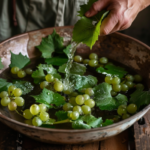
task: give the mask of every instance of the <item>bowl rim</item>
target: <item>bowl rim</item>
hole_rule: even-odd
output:
[[[16,124],[20,126],[25,127],[32,129],[35,129],[35,127],[38,132],[38,130],[43,131],[47,131],[61,133],[70,133],[87,132],[92,131],[90,132],[96,131],[100,131],[112,128],[118,126],[127,122],[129,122],[134,118],[140,114],[144,111],[146,111],[150,110],[150,104],[149,104],[137,113],[126,119],[118,122],[119,123],[114,123],[111,125],[109,125],[105,127],[101,127],[90,129],[57,129],[49,128],[37,127],[20,122],[16,120],[10,118],[6,116],[2,115],[1,111],[0,114],[0,118],[4,119],[9,122],[12,123]],[[73,29],[73,26],[62,26],[60,27],[53,27],[47,28],[36,30],[35,30],[21,34],[19,34],[10,38],[7,39],[1,42],[0,45],[5,43],[6,42],[10,41],[23,36],[29,36],[29,34],[33,32],[40,31],[48,29],[56,29],[56,32],[58,28],[59,29],[64,28],[62,29],[68,28]],[[128,39],[130,39],[140,44],[147,49],[149,49],[150,51],[150,47],[144,43],[134,38],[124,34],[117,32],[111,34],[122,36]],[[1,121],[2,123],[4,122],[2,121]]]

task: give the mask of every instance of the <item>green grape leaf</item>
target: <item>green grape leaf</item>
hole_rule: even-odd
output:
[[[122,94],[117,94],[119,95],[115,96],[117,108],[118,107],[121,105],[127,105],[128,100],[127,96]]]
[[[9,66],[10,68],[14,67],[18,67],[20,69],[24,68],[26,66],[30,63],[30,59],[26,56],[25,56],[20,53],[18,55],[11,52],[11,64]]]
[[[69,44],[63,51],[67,56],[69,59],[70,56],[71,44]]]
[[[113,120],[109,119],[106,119],[104,123],[102,123],[103,128],[105,126],[112,125],[114,123]]]
[[[8,87],[13,84],[6,81],[8,80],[0,78],[0,92],[5,91],[7,91]]]
[[[48,64],[49,64],[57,66],[60,66],[66,63],[67,63],[68,59],[67,58],[53,57],[51,58],[49,58],[44,61]]]
[[[120,78],[122,78],[126,73],[127,75],[127,70],[126,72],[124,68],[113,65],[105,65],[105,67],[100,67],[95,70],[99,73],[100,73],[108,75],[116,76]]]
[[[29,93],[33,90],[34,87],[30,82],[26,81],[16,81],[12,84],[18,88],[20,88],[22,91],[22,95],[25,95]]]
[[[1,57],[0,60],[0,69],[3,69],[4,67],[4,66],[1,61]]]
[[[62,110],[58,111],[55,113],[55,116],[57,116],[59,122],[60,121],[68,119],[67,112]]]
[[[130,95],[130,98],[129,102],[135,104],[136,104],[136,105],[138,109],[139,110],[141,106],[150,104],[150,91],[143,91],[143,89],[137,89],[135,92]]]
[[[97,82],[98,82],[97,78],[91,75],[85,76],[75,75],[71,75],[70,77],[70,81],[74,86],[75,89],[78,90],[80,89],[87,88],[91,87],[96,86]]]
[[[43,104],[51,105],[50,109],[51,108],[55,106],[54,105],[57,107],[62,106],[64,103],[65,105],[64,97],[59,94],[44,88],[42,91],[43,92],[39,95],[32,96],[36,101],[38,103],[45,103]]]
[[[70,70],[70,73],[73,74],[83,75],[86,71],[86,69],[85,65],[74,62],[73,61],[72,66]],[[58,70],[58,71],[62,73],[67,73],[65,72],[66,64],[65,64],[61,66],[60,66]]]
[[[81,119],[74,121],[72,124],[72,128],[75,129],[91,129],[91,127],[83,122],[83,120],[79,120]]]

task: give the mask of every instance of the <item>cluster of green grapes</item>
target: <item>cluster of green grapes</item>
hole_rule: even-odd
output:
[[[27,109],[23,111],[23,117],[28,120],[30,120],[32,125],[35,126],[41,126],[43,123],[44,122],[50,119],[48,118],[50,117],[48,113],[46,112],[47,110],[47,108],[45,104],[41,104],[37,105],[38,104],[34,104],[30,106],[30,109]]]
[[[33,71],[31,68],[28,68],[24,70],[20,69],[17,67],[13,67],[11,68],[11,72],[13,75],[17,75],[17,77],[22,78],[23,78],[27,75],[25,74],[31,75]]]
[[[54,76],[50,74],[48,74],[45,76],[45,80],[47,80],[40,83],[40,88],[42,89],[46,88],[51,90],[52,88],[53,85],[53,89],[58,92],[62,92],[64,88],[63,85],[63,83],[62,82],[57,79],[59,78],[54,78]]]
[[[91,109],[95,106],[95,102],[92,98],[91,100],[91,97],[89,97],[94,95],[94,92],[92,88],[87,88],[86,90],[85,88],[85,93],[82,95],[78,95],[78,93],[76,92],[74,92],[70,94],[69,102],[64,104],[63,106],[63,110],[68,112],[68,116],[70,119],[74,120],[78,119],[80,115],[84,115],[91,114]]]
[[[8,109],[11,111],[15,111],[17,108],[17,106],[23,106],[25,102],[23,98],[19,96],[23,95],[22,94],[22,90],[19,88],[14,87],[16,86],[11,85],[10,87],[9,85],[8,92],[7,91],[3,91],[0,93],[1,103],[2,106],[8,106]]]

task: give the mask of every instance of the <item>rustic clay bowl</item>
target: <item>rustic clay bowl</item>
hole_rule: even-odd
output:
[[[14,112],[10,112],[7,108],[0,106],[0,121],[15,130],[19,131],[19,132],[28,136],[36,140],[49,143],[58,143],[75,144],[91,142],[95,141],[102,140],[120,133],[132,125],[144,115],[150,108],[149,105],[142,110],[136,114],[131,117],[127,119],[106,127],[84,130],[75,130],[57,129],[53,129],[37,127],[32,126],[22,123],[22,119],[19,115]],[[144,44],[139,41],[125,35],[119,33],[115,33],[110,35],[99,38],[94,47],[92,51],[84,45],[80,45],[77,50],[77,53],[87,58],[90,52],[95,52],[102,56],[105,56],[111,59],[126,65],[127,66],[134,69],[138,73],[143,77],[149,89],[150,86],[150,79],[149,81],[150,75],[150,48]],[[5,41],[0,44],[0,56],[5,67],[1,72],[1,77],[5,78],[6,76],[2,72],[6,71],[10,62],[10,49],[14,53],[18,54],[20,52],[25,55],[27,55],[31,58],[34,58],[40,55],[35,48],[41,41],[41,39],[49,34],[51,34],[54,28],[48,28],[23,34],[9,39]],[[70,38],[72,31],[72,27],[55,27],[56,31],[65,38],[66,43]]]

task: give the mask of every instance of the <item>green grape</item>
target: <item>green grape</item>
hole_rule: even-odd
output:
[[[63,86],[62,82],[55,82],[54,85],[54,89],[58,92],[62,92],[63,90]]]
[[[46,81],[44,81],[40,83],[40,88],[43,89],[48,87],[49,85],[50,84]]]
[[[75,111],[73,111],[70,115],[72,119],[73,120],[77,120],[79,117],[79,112]]]
[[[78,105],[80,105],[84,104],[84,97],[82,95],[78,95],[75,100]]]
[[[112,96],[116,96],[117,94],[118,93],[112,90],[111,93]]]
[[[128,74],[128,75],[125,76],[126,80],[129,81],[133,82],[134,81],[134,77],[133,76]]]
[[[89,99],[87,100],[83,103],[91,108],[93,108],[95,105],[95,101],[93,99]]]
[[[120,84],[120,80],[121,82],[120,78],[116,77],[115,76],[112,80],[112,84]]]
[[[122,119],[124,120],[130,117],[130,115],[128,114],[123,114]]]
[[[40,113],[40,107],[36,104],[34,104],[30,106],[30,111],[32,115],[38,115],[39,111]]]
[[[44,112],[48,109],[47,108],[45,104],[39,104],[40,112],[41,112],[45,111]]]
[[[12,95],[13,91],[17,88],[15,86],[11,85],[10,87],[9,85],[8,91],[9,95]]]
[[[127,107],[127,109],[128,113],[133,114],[135,114],[137,110],[137,106],[134,104],[129,104]]]
[[[119,106],[117,111],[118,115],[122,116],[122,115],[127,113],[127,109],[126,111],[127,107],[125,105],[121,105]]]
[[[89,57],[91,60],[95,60],[98,59],[98,55],[95,53],[91,53],[89,56]]]
[[[77,111],[80,115],[81,114],[83,113],[81,107],[79,106],[74,106],[73,109],[73,111]]]
[[[144,85],[139,83],[140,84],[136,84],[136,89],[141,89],[139,88],[144,89]]]
[[[88,65],[89,63],[89,59],[84,59],[83,62],[83,64]]]
[[[74,57],[74,61],[79,63],[83,61],[83,58],[81,56],[77,55]]]
[[[66,90],[63,90],[63,93],[69,95],[74,91],[72,90],[74,89],[70,88]]]
[[[134,78],[135,82],[141,82],[142,81],[142,77],[139,75],[135,75]]]
[[[59,79],[58,78],[54,78],[53,84],[54,83],[59,82]]]
[[[23,106],[25,102],[23,98],[21,97],[15,97],[15,102],[17,105],[18,106]]]
[[[20,69],[17,73],[17,76],[20,78],[24,78],[26,75],[25,71],[21,70]]]
[[[101,57],[99,60],[101,64],[107,64],[108,63],[108,59],[105,57]]]
[[[54,76],[50,74],[47,74],[45,77],[46,81],[50,83],[54,81]]]
[[[84,94],[83,96],[85,101],[91,98],[90,97],[88,94]]]
[[[47,121],[49,118],[49,114],[46,112],[44,111],[40,113],[40,119],[43,121]]]
[[[105,78],[105,82],[109,84],[112,84],[112,79],[114,79],[110,76],[106,76]]]
[[[26,74],[31,75],[33,72],[34,71],[30,68],[26,68],[28,69],[25,69]]]
[[[17,97],[21,96],[22,94],[22,90],[20,88],[16,88],[13,92],[14,96]]]
[[[80,108],[82,108],[83,114],[85,114],[86,115],[91,113],[91,108],[89,106],[85,105],[84,105]]]
[[[88,62],[89,66],[93,67],[97,67],[98,65],[98,61],[96,60],[89,60],[89,64]]]
[[[63,106],[63,110],[66,111],[72,111],[73,107],[70,103],[65,103]]]
[[[114,84],[113,87],[113,91],[118,92],[122,91],[121,90],[121,85],[117,84]]]
[[[77,92],[73,92],[69,95],[72,97],[75,97],[79,94]]]
[[[129,88],[133,88],[134,84],[132,83],[134,82],[128,81],[125,83]]]
[[[0,98],[8,97],[9,96],[8,93],[9,92],[3,91],[0,93]]]
[[[13,74],[17,74],[19,70],[19,68],[17,67],[12,67],[11,70],[12,75]]]
[[[33,127],[34,126],[41,126],[42,124],[42,120],[38,117],[34,117],[32,120]]]
[[[72,111],[68,111],[67,115],[70,119],[71,117]]]
[[[32,120],[30,119],[28,120],[24,120],[24,123],[30,125],[32,125]]]
[[[75,98],[76,100],[76,97],[72,97],[69,99],[69,103],[73,106],[76,106],[77,104]]]
[[[87,95],[92,96],[94,95],[94,92],[92,88],[88,88],[85,90],[85,94],[89,94]]]
[[[129,87],[128,89],[128,85],[124,84],[121,84],[121,91],[125,92],[128,91]]]
[[[8,105],[8,109],[11,111],[15,111],[17,108],[17,104],[13,101],[11,101]]]
[[[23,117],[26,119],[31,119],[33,116],[30,111],[31,110],[27,109],[23,111]]]
[[[5,97],[1,99],[1,105],[4,106],[8,106],[8,105],[10,102],[11,101],[9,97]]]

